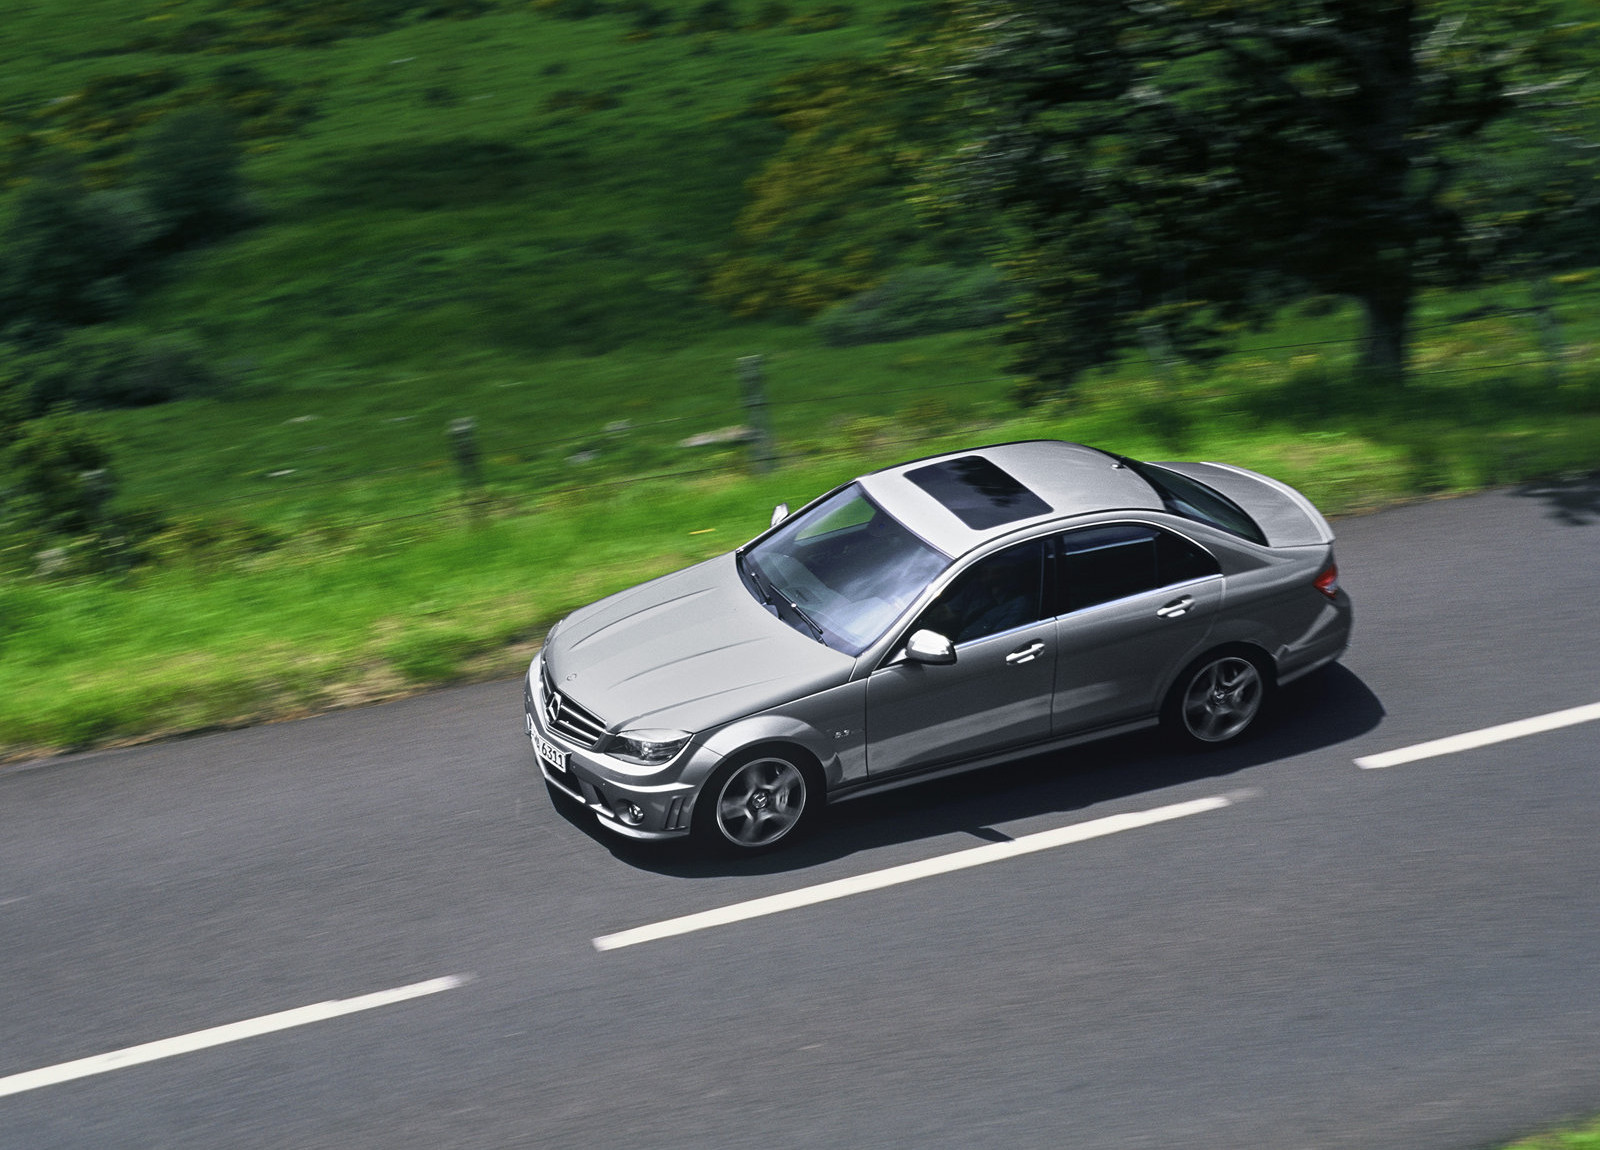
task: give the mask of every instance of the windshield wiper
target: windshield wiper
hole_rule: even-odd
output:
[[[741,551],[735,556],[739,567],[750,579],[764,604],[773,607],[773,597],[777,592],[775,586],[760,568]]]
[[[749,560],[742,552],[737,554],[736,561],[755,586],[764,604],[782,617],[782,608],[786,608],[813,632],[815,638],[826,647],[825,630],[809,614],[788,596],[784,594],[756,562]]]
[[[796,603],[786,597],[782,600],[795,614],[801,620],[811,628],[819,642],[826,646],[825,631],[809,614]]]

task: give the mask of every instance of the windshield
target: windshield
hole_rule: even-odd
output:
[[[950,561],[876,506],[854,483],[792,519],[741,556],[747,566],[752,591],[786,621],[829,646],[855,655],[876,640]]]

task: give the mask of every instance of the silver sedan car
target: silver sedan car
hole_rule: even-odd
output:
[[[1254,472],[1220,463],[1145,463],[1077,444],[1033,440],[913,461],[860,477],[790,514],[780,506],[769,530],[735,551],[632,588],[574,612],[551,630],[524,683],[525,729],[546,782],[621,836],[657,840],[692,834],[720,847],[756,851],[790,841],[826,803],[1162,723],[1189,745],[1215,748],[1250,731],[1277,687],[1338,659],[1348,644],[1353,612],[1339,581],[1328,521],[1294,489]]]

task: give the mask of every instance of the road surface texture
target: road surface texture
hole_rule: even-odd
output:
[[[1356,643],[1343,663],[1283,692],[1275,721],[1246,745],[1207,755],[1173,754],[1154,734],[1126,738],[841,806],[808,842],[753,862],[623,846],[552,805],[522,735],[518,684],[494,683],[298,722],[25,765],[0,775],[0,1148],[675,1148],[992,1147],[1465,1150],[1600,1107],[1600,724],[1578,712],[1560,726],[1371,770],[1356,759],[1600,702],[1600,485],[1593,481],[1420,504],[1338,523],[1338,558],[1357,610]],[[891,885],[847,884],[826,901],[638,941],[635,928],[918,863]]]

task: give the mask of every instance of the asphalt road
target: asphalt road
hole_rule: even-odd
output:
[[[52,761],[0,772],[0,1147],[992,1147],[1379,1148],[1465,1150],[1600,1106],[1600,721],[1377,770],[1359,770],[1355,758],[1600,700],[1600,482],[1411,506],[1338,523],[1340,564],[1357,608],[1357,642],[1343,664],[1283,693],[1278,721],[1244,747],[1183,757],[1142,735],[843,806],[811,842],[758,862],[724,863],[618,846],[552,806],[522,737],[516,683],[474,687],[302,722]],[[724,926],[600,952],[592,939],[667,919],[1064,827],[1216,796],[1229,802],[1181,818]],[[466,979],[449,989],[68,1081],[28,1088],[24,1073],[330,1000],[352,999],[447,976]]]

